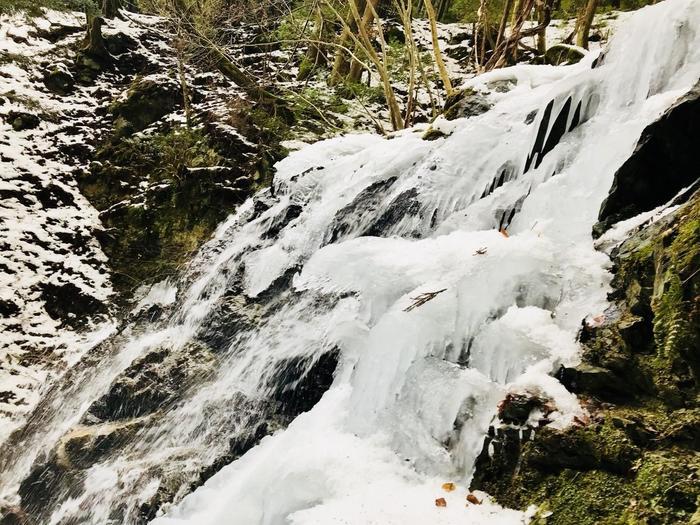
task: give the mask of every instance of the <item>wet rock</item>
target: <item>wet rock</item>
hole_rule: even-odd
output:
[[[20,131],[34,129],[38,127],[41,121],[41,119],[36,115],[31,113],[13,110],[8,112],[5,118],[15,131]]]
[[[556,376],[565,387],[570,391],[574,393],[592,395],[604,400],[613,400],[631,396],[630,387],[624,380],[609,370],[605,368],[585,364],[581,364],[574,367],[560,367]]]
[[[443,111],[444,116],[448,120],[453,120],[466,117],[477,116],[486,112],[492,107],[485,96],[472,89],[466,89],[457,91],[447,98]]]
[[[421,139],[428,141],[433,141],[442,138],[449,136],[439,129],[430,126],[423,135]]]
[[[579,62],[584,57],[586,53],[585,49],[576,46],[564,44],[556,44],[547,49],[545,56],[545,62],[548,64],[553,65],[574,64]]]
[[[271,383],[273,387],[271,397],[279,403],[279,409],[281,413],[293,417],[312,408],[320,399],[325,392],[332,384],[339,357],[339,352],[337,349],[325,353],[316,359],[310,356],[286,359],[279,362]]]
[[[634,152],[615,174],[613,185],[599,212],[599,222],[594,228],[594,235],[599,236],[614,223],[634,216],[642,212],[647,211],[667,202],[683,188],[691,185],[698,180],[698,162],[696,154],[696,146],[700,141],[700,82],[689,93],[683,97],[662,116],[643,131]]]
[[[520,394],[516,393],[508,393],[505,398],[498,406],[498,416],[500,420],[507,424],[524,425],[528,419],[531,412],[536,409],[544,406],[545,400],[535,395],[527,393]]]
[[[5,506],[0,503],[0,525],[33,525],[29,517],[20,507],[12,506]]]
[[[210,373],[215,362],[214,356],[204,344],[192,342],[179,349],[160,348],[150,352],[142,358],[136,361],[121,374],[111,386],[109,392],[93,404],[88,411],[89,415],[102,421],[114,421],[123,419],[136,418],[151,414],[171,404],[181,396],[190,386]]]
[[[57,451],[56,464],[68,469],[85,469],[100,461],[105,455],[131,438],[141,426],[141,420],[133,420],[131,421],[115,423],[111,422],[100,425],[79,426],[64,436],[59,443]]]

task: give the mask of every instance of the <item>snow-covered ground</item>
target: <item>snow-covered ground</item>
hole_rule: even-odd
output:
[[[42,83],[43,72],[62,67],[60,57],[55,54],[55,44],[40,34],[57,27],[80,28],[81,20],[75,15],[48,11],[44,17],[29,21],[18,15],[0,19],[0,203],[0,302],[3,311],[0,317],[0,441],[4,440],[20,419],[38,401],[40,389],[50,374],[56,374],[76,360],[85,348],[95,344],[74,329],[89,329],[93,317],[90,312],[80,315],[63,313],[73,311],[72,301],[83,300],[88,305],[104,305],[112,293],[105,257],[94,237],[94,231],[101,228],[97,213],[78,191],[74,173],[78,167],[61,152],[73,145],[81,146],[88,142],[93,130],[79,124],[80,116],[93,112],[95,102],[89,89],[79,89],[69,97],[60,97],[48,92]],[[40,121],[34,129],[12,129],[17,112],[37,116]],[[82,34],[67,37],[66,44],[78,41]]]

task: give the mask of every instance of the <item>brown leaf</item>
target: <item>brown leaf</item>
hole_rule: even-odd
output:
[[[508,238],[510,236],[505,228],[501,228],[499,231],[504,237]]]
[[[456,487],[454,483],[452,482],[447,482],[442,484],[442,489],[447,492],[451,492],[455,490]]]
[[[438,507],[446,507],[447,505],[447,503],[445,499],[441,497],[442,498],[437,498],[435,501],[435,505]]]
[[[476,505],[481,504],[481,502],[475,495],[470,493],[471,494],[468,494],[466,498],[469,503],[476,504]]]

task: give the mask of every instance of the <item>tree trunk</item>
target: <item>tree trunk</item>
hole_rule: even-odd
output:
[[[353,14],[352,9],[349,9],[345,19],[344,28],[338,40],[339,47],[336,53],[333,68],[329,77],[329,85],[333,86],[339,84],[348,74],[350,67],[350,58],[347,52],[342,48],[350,48],[352,42],[351,31],[357,29],[356,23]],[[356,0],[360,11],[365,9],[365,0]]]
[[[312,75],[319,65],[327,66],[327,58],[326,51],[321,43],[323,40],[324,27],[325,25],[322,12],[319,7],[317,12],[316,23],[317,27],[316,34],[316,42],[310,42],[305,57],[305,64],[300,68],[297,79],[304,81]]]
[[[507,24],[510,17],[510,14],[513,7],[514,0],[506,0],[505,3],[503,12],[499,26],[498,33],[496,41],[496,48],[503,41]]]
[[[598,3],[598,0],[588,0],[584,14],[581,23],[577,37],[577,45],[588,50],[588,44],[589,34]]]
[[[369,0],[365,7],[361,23],[362,23],[364,28],[368,28],[374,20],[374,16],[380,0]],[[357,60],[353,59],[350,66],[349,71],[347,75],[347,79],[349,82],[358,83],[361,78],[363,67]],[[355,46],[355,54],[358,54],[360,50]]]
[[[102,0],[102,13],[104,17],[108,19],[112,19],[116,17],[121,6],[121,0]]]
[[[105,45],[101,30],[104,21],[102,17],[86,13],[86,37],[84,42],[83,53],[96,60],[103,62],[110,60],[112,58]]]
[[[441,53],[439,45],[437,29],[436,13],[431,0],[424,0],[427,15],[430,22],[433,50],[436,64],[438,71],[446,92],[448,96],[452,94],[453,89],[446,66]]]
[[[537,33],[537,50],[540,55],[544,55],[546,51],[546,25],[543,24],[545,17],[544,11],[545,7],[544,0],[537,0],[536,5],[538,24],[544,27]]]
[[[444,20],[447,14],[448,10],[450,6],[451,0],[437,0],[436,12],[437,20],[440,21]]]

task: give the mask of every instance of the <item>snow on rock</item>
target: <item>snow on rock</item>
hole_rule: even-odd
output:
[[[76,165],[61,151],[74,146],[81,149],[91,131],[77,124],[78,116],[91,111],[94,103],[86,90],[79,90],[70,97],[60,98],[47,91],[42,82],[42,72],[55,57],[48,52],[55,47],[49,39],[49,30],[74,34],[81,24],[79,16],[48,11],[42,19],[26,20],[20,14],[0,21],[0,54],[3,58],[0,70],[0,246],[0,417],[7,420],[0,425],[0,442],[4,439],[18,422],[18,418],[37,402],[40,388],[49,374],[57,373],[89,346],[76,330],[84,330],[98,322],[107,311],[106,304],[112,292],[105,258],[93,235],[101,226],[97,213],[79,193],[75,179]],[[65,38],[71,43],[78,35]]]
[[[40,398],[40,392],[50,378],[60,374],[105,335],[104,329],[92,334],[91,330],[109,319],[112,291],[108,262],[96,238],[103,230],[98,213],[80,193],[76,179],[85,172],[95,145],[111,127],[111,121],[99,107],[107,104],[123,90],[129,74],[112,69],[94,81],[73,78],[75,47],[83,39],[85,15],[44,10],[43,16],[31,19],[22,14],[4,15],[0,21],[0,247],[0,419],[0,441],[4,440]],[[143,44],[163,41],[158,18],[132,14],[123,20],[109,21],[103,30],[105,37],[135,47],[140,61],[153,67],[169,63],[156,46]]]

